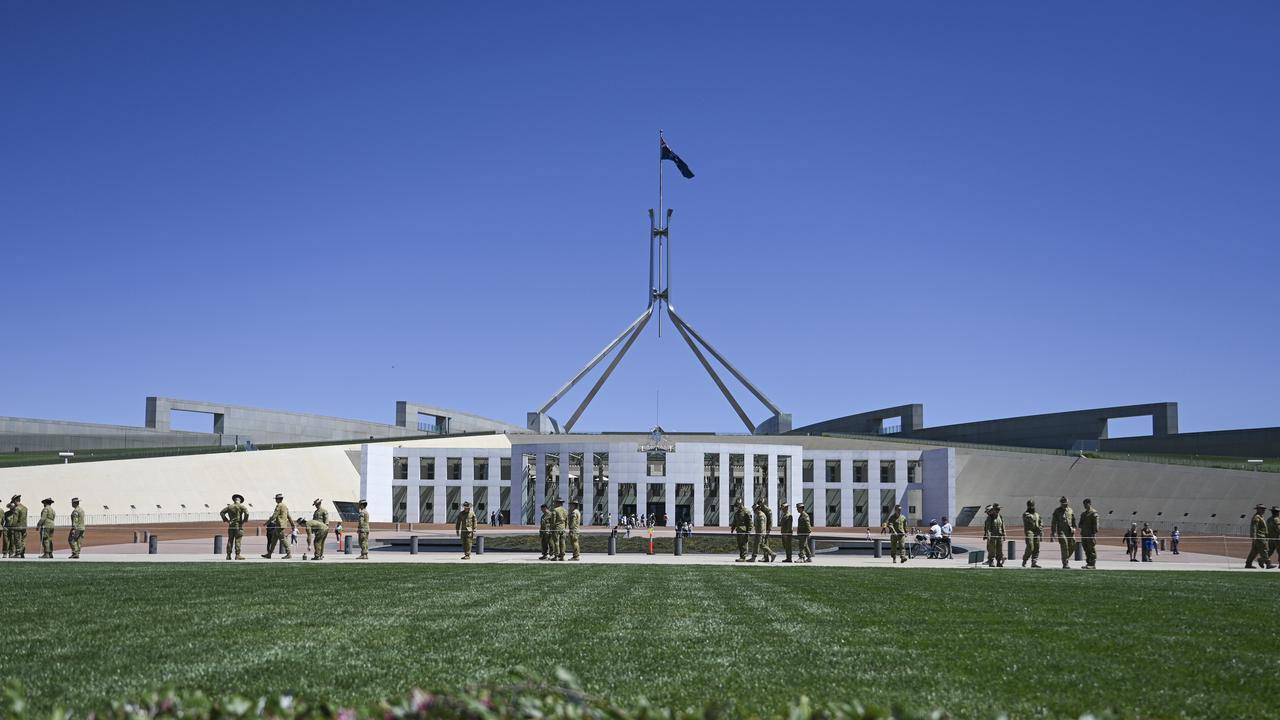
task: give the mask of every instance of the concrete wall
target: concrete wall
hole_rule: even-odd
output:
[[[172,410],[208,413],[213,416],[215,430],[225,435],[237,435],[259,444],[390,438],[421,434],[416,427],[408,428],[387,424],[302,413],[263,409],[202,401],[194,401],[160,397],[148,397],[146,403],[146,422],[149,429],[169,431]]]
[[[1247,458],[1280,458],[1280,427],[1247,429],[1186,433],[1155,437],[1132,437],[1103,439],[1100,444],[1102,450],[1110,452],[1223,456]]]
[[[444,425],[442,431],[447,433],[500,432],[524,433],[529,431],[526,428],[508,423],[468,413],[407,401],[396,401],[396,425],[417,432],[417,421],[419,413],[441,419]]]
[[[901,432],[907,433],[924,427],[924,415],[923,404],[915,403],[865,412],[816,423],[793,430],[792,434],[844,433],[873,435],[880,434],[884,419],[901,418]]]
[[[1153,435],[1162,436],[1179,432],[1177,403],[1154,403],[1139,405],[1121,406],[989,420],[904,431],[897,437],[1024,447],[1070,449],[1078,440],[1094,440],[1107,437],[1107,419],[1151,415],[1153,419]]]
[[[222,444],[224,437],[213,433],[181,432],[167,432],[129,426],[9,417],[0,417],[0,453],[81,450],[120,448],[215,446]]]

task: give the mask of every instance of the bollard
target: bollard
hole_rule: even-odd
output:
[[[213,545],[213,555],[222,555],[224,551],[223,538],[221,535],[215,535]]]
[[[684,551],[684,538],[678,534],[677,535],[673,546],[674,548],[673,552],[675,556],[682,556]]]
[[[882,558],[882,551],[883,539],[875,539],[873,553],[875,558]]]
[[[158,554],[158,539],[156,535],[148,533],[148,554]]]
[[[485,537],[477,535],[476,539],[475,548],[475,552],[478,554],[485,554]]]
[[[608,541],[607,555],[617,555],[617,538],[616,534],[610,534]]]
[[[352,537],[348,536],[344,538],[344,554],[348,555],[352,554]]]
[[[809,557],[812,558],[816,553],[816,539],[810,534],[808,541],[808,547]]]
[[[395,525],[395,529],[397,533],[401,531],[401,524],[397,522]]]
[[[1007,546],[1006,559],[1011,561],[1017,559],[1016,552],[1016,541],[1012,540],[1007,540]]]
[[[410,536],[410,554],[416,555],[419,551],[418,536]]]
[[[1082,561],[1084,558],[1083,548],[1082,544],[1078,540],[1075,544],[1075,548],[1073,557],[1075,561]]]

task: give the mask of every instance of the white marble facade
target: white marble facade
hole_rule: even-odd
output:
[[[807,449],[801,444],[752,443],[750,437],[719,442],[679,442],[665,456],[665,474],[650,475],[647,455],[636,442],[609,442],[607,438],[565,438],[564,442],[519,443],[515,436],[510,450],[475,448],[397,448],[375,445],[362,446],[361,487],[374,521],[447,522],[446,494],[451,487],[459,488],[459,500],[471,500],[478,487],[487,499],[486,513],[501,509],[501,488],[509,487],[510,522],[521,525],[524,518],[537,522],[536,508],[546,500],[546,484],[542,479],[549,457],[560,460],[551,467],[557,472],[556,495],[568,499],[570,489],[566,458],[581,455],[580,469],[584,524],[592,524],[594,507],[616,520],[620,510],[620,485],[635,484],[636,513],[647,512],[650,486],[662,496],[662,509],[671,521],[688,516],[695,526],[706,526],[708,493],[705,478],[714,471],[720,482],[714,500],[719,509],[713,525],[726,526],[730,513],[731,455],[742,455],[742,493],[748,507],[754,502],[757,459],[765,461],[768,504],[776,509],[783,501],[793,506],[811,490],[814,507],[809,508],[816,527],[827,527],[829,509],[838,518],[840,527],[854,527],[855,518],[863,520],[858,526],[876,527],[883,521],[882,505],[886,500],[916,507],[911,520],[955,515],[955,455],[953,449],[919,450],[871,450]],[[424,488],[432,495],[432,518],[421,517],[419,498]],[[474,480],[475,459],[488,459],[488,480]],[[692,485],[692,498],[677,511],[678,485]],[[434,458],[434,479],[421,477],[421,457]],[[406,478],[393,479],[396,457],[407,458]],[[448,478],[447,464],[450,458],[461,459],[461,477]],[[400,487],[405,494],[405,510],[398,513],[391,502]],[[528,515],[525,506],[526,483],[532,483],[534,514]],[[502,460],[510,458],[510,480],[500,480]],[[601,477],[606,498],[598,499],[593,477]],[[597,468],[593,462],[599,453],[607,457],[607,468]],[[805,461],[812,461],[812,482],[805,482]],[[786,486],[779,488],[779,473],[786,472]],[[881,465],[892,471],[882,482]],[[919,463],[915,477],[909,477],[909,469]],[[864,468],[861,477],[855,478],[855,466]],[[827,463],[834,461],[829,480]]]

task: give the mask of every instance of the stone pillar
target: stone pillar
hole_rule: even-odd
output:
[[[667,527],[674,527],[676,520],[676,482],[670,475],[671,468],[668,466],[668,476],[662,483],[664,490],[664,513],[667,518]]]
[[[884,488],[880,484],[879,467],[881,458],[879,451],[868,451],[867,456],[867,484],[868,506],[867,521],[869,526],[873,528],[879,528],[887,518],[882,515],[881,510],[880,491]]]
[[[535,506],[533,510],[533,522],[536,526],[540,521],[541,506],[545,504],[546,500],[544,481],[544,474],[546,470],[546,452],[540,446],[535,455],[535,459],[536,465],[533,472],[534,477],[535,495]]]
[[[474,493],[474,452],[464,452],[461,459],[462,475],[461,484],[460,511],[462,503],[469,502],[473,503],[472,509],[475,511],[474,501],[473,497]]]
[[[705,524],[705,500],[707,487],[706,486],[707,481],[705,469],[705,453],[698,453],[699,462],[698,465],[698,476],[693,485],[694,489],[693,506],[693,516],[690,520],[694,526],[700,527]]]
[[[843,453],[841,457],[840,483],[841,503],[841,527],[853,527],[854,503],[853,472],[854,457],[852,453]]]
[[[720,482],[718,494],[720,513],[720,526],[727,527],[730,523],[731,517],[730,498],[729,493],[730,479],[729,452],[719,452],[719,474]]]
[[[421,518],[421,487],[424,481],[421,477],[421,453],[414,454],[412,450],[407,458],[408,466],[406,497],[406,521],[410,523],[429,522],[429,518]]]
[[[767,502],[771,512],[776,512],[779,503],[777,486],[778,480],[777,473],[778,454],[776,451],[768,453],[767,458],[767,479],[766,484]]]
[[[582,500],[583,526],[595,524],[594,519],[595,508],[594,485],[594,453],[588,448],[583,451],[582,479],[581,477],[583,491]]]

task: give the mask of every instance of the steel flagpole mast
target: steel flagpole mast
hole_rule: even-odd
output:
[[[661,128],[659,132],[660,143],[658,169],[658,205],[657,224],[653,229],[653,236],[651,240],[651,247],[656,238],[658,251],[657,256],[657,268],[658,282],[653,291],[658,295],[658,302],[662,303],[663,287],[663,276],[662,267],[664,254],[663,247],[665,232],[663,225],[663,166],[664,162],[662,150],[664,143],[663,131]],[[658,336],[661,337],[662,323],[662,317],[661,308],[659,308],[658,321]]]

